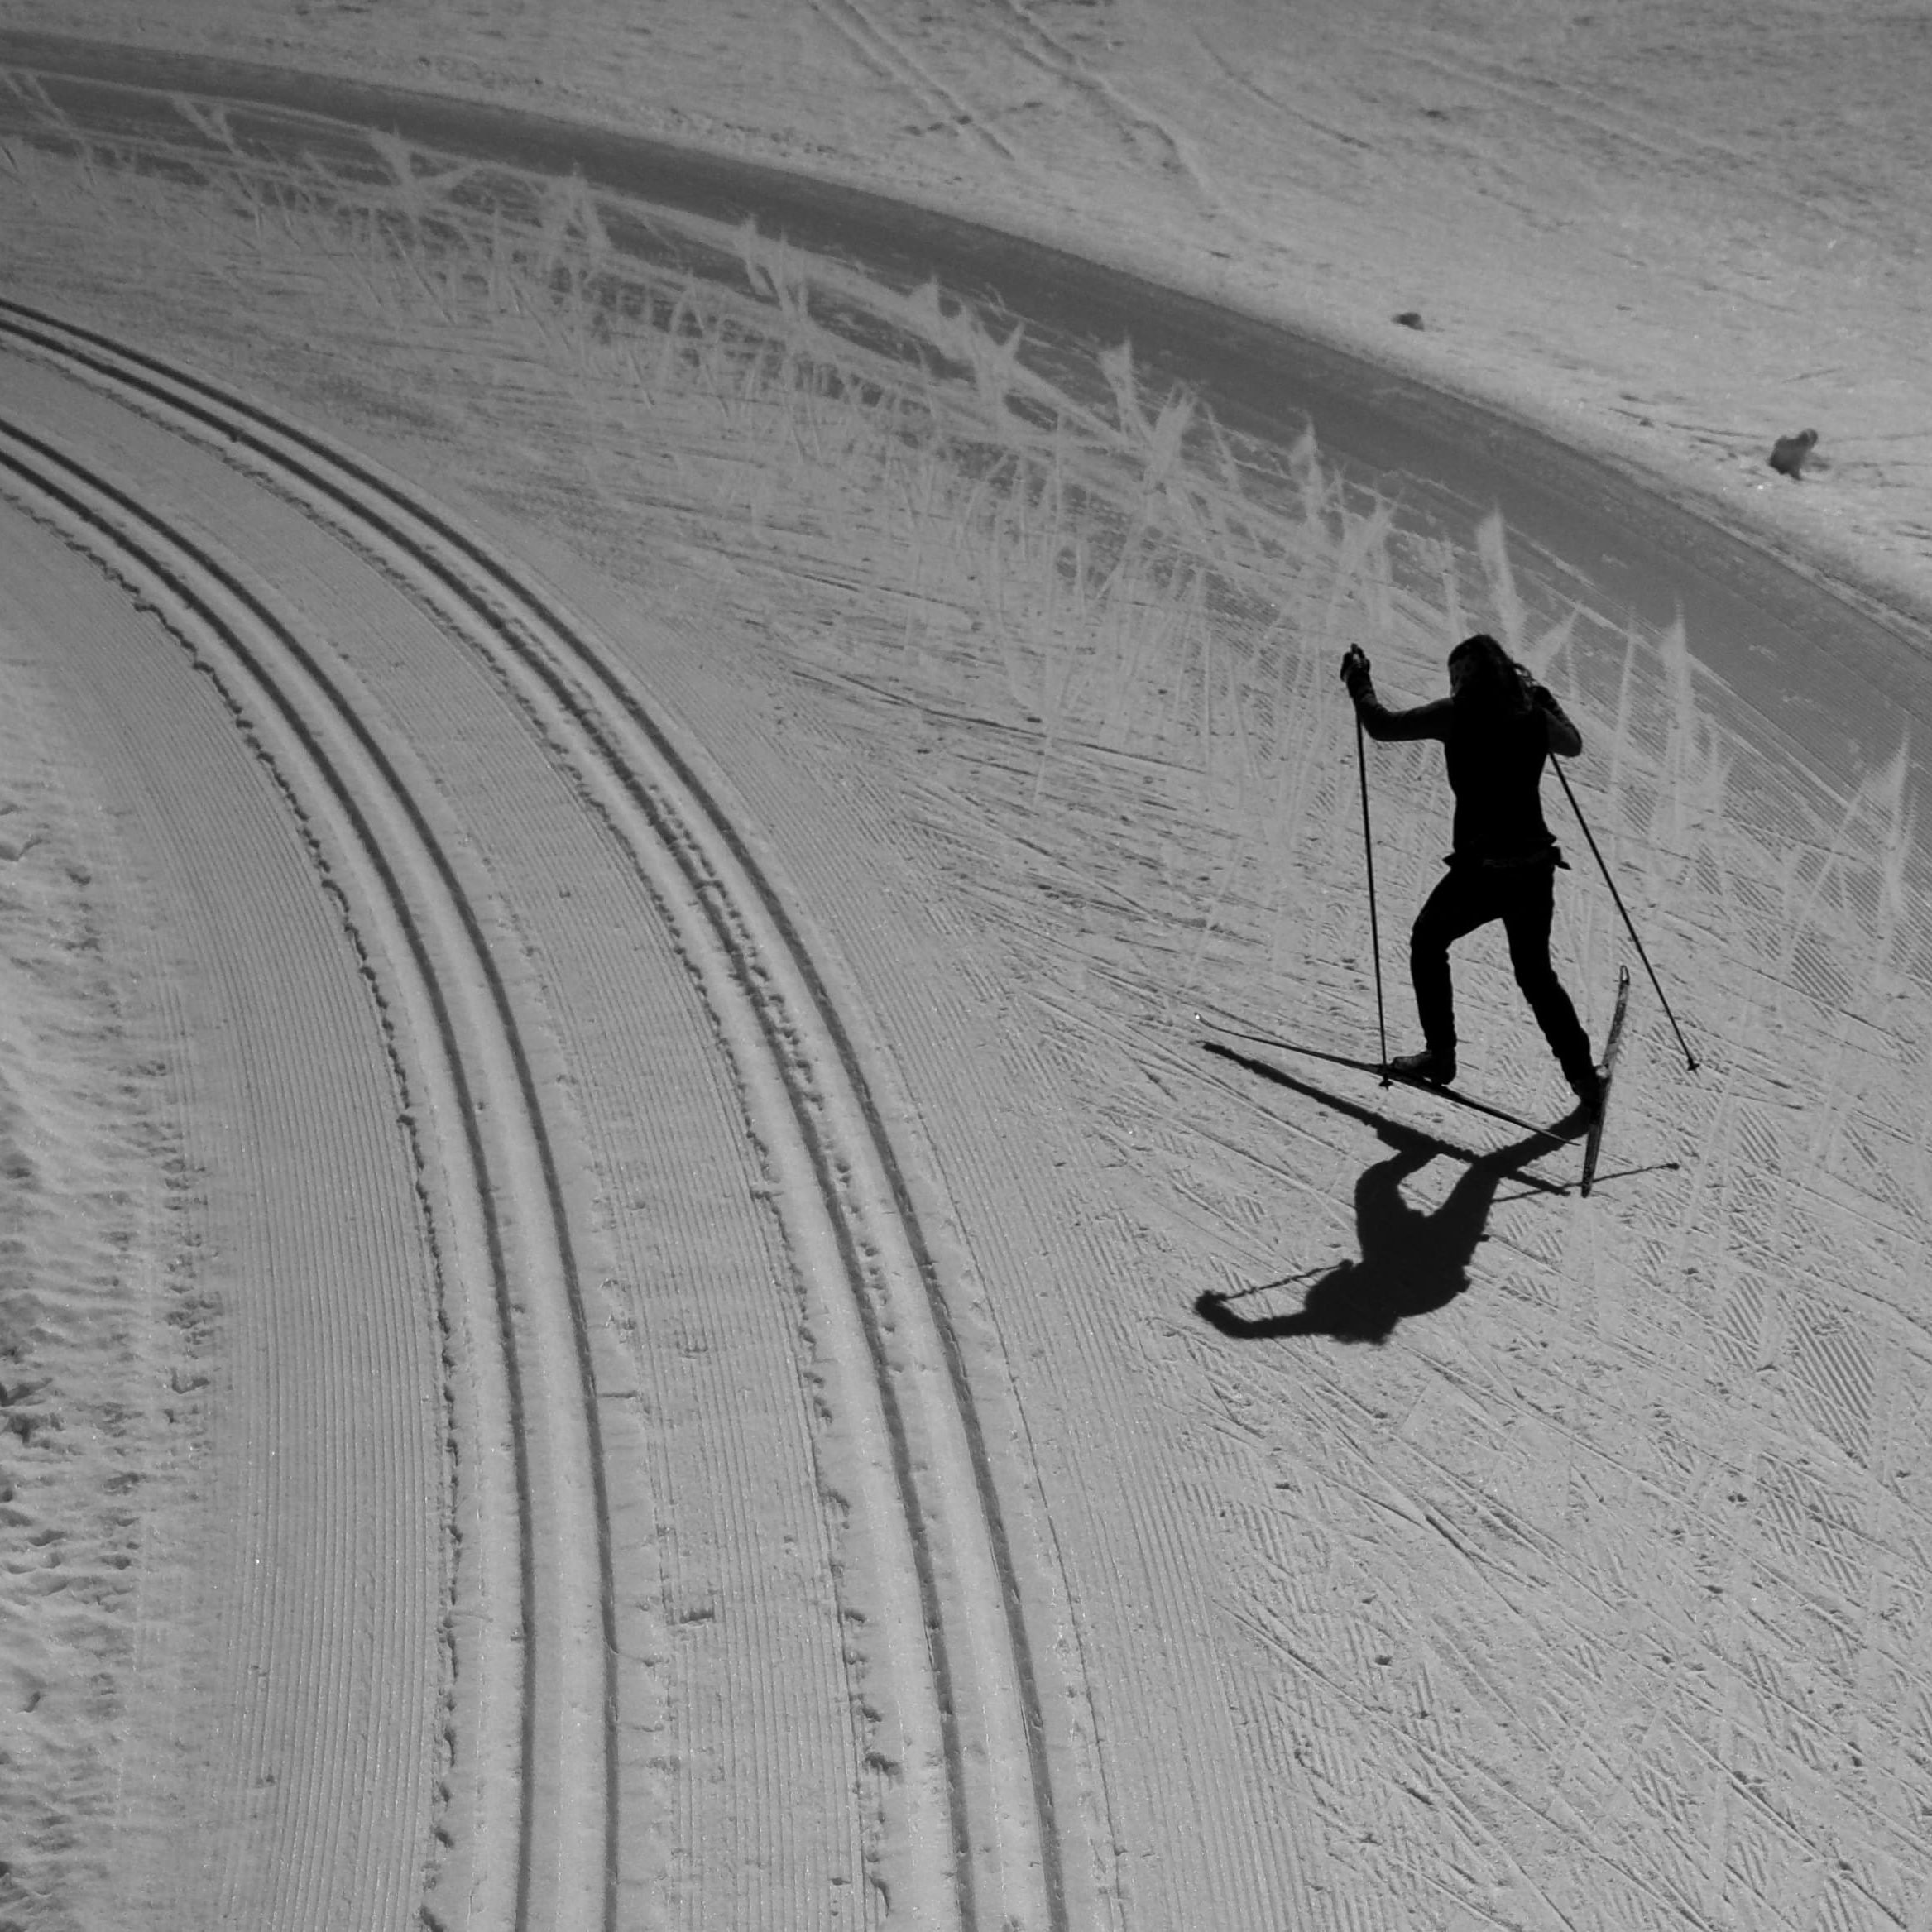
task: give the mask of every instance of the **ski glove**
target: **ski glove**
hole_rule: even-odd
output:
[[[1370,679],[1369,659],[1359,645],[1351,645],[1343,658],[1340,676],[1352,697],[1359,698],[1362,689],[1369,685]]]

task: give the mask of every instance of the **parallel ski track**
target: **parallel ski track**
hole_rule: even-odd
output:
[[[1030,1815],[995,1867],[1013,1901],[1016,1865],[1037,1866],[1038,1902],[1052,1932],[1068,1927],[1065,1877],[1033,1650],[983,1429],[937,1267],[856,1047],[795,922],[726,811],[628,681],[555,598],[428,501],[357,455],[193,372],[26,305],[0,300],[0,338],[206,442],[286,490],[305,510],[365,544],[434,606],[460,612],[466,637],[538,694],[523,701],[573,727],[573,752],[630,803],[709,918],[711,943],[751,1001],[835,1239],[889,1436],[893,1478],[911,1546],[943,1749],[954,1900],[961,1927],[1001,1923],[1001,1906],[981,1896],[980,1844],[1011,1837],[996,1795],[971,1805],[968,1792],[999,1786],[1003,1767],[1028,1787]],[[915,1273],[940,1354],[951,1415],[940,1425],[908,1416],[923,1378],[897,1366],[868,1266],[880,1234],[854,1202],[853,1157],[868,1163]],[[616,1925],[617,1828],[616,1653],[609,1538],[601,1446],[593,1446],[607,1679],[604,1711],[605,1928]],[[958,1548],[980,1538],[997,1589],[1000,1655],[962,1664],[971,1622],[948,1598],[937,1542]],[[518,1066],[559,1229],[563,1229],[561,1193],[509,1000],[470,915],[466,919]],[[846,1145],[798,1062],[801,1019],[829,1053],[856,1115],[862,1145]],[[932,1500],[948,1484],[922,1480],[914,1464],[943,1457],[948,1436],[959,1443],[976,1525],[935,1526]],[[525,1923],[532,1821],[527,1770],[536,1727],[526,1674],[518,1926]],[[587,1426],[596,1436],[597,1407],[573,1263],[567,1265]],[[777,964],[802,991],[803,1015],[760,993]],[[528,1481],[519,1441],[526,1612],[532,1599]],[[746,927],[759,928],[779,958],[763,959]],[[1014,1709],[986,1709],[1001,1685]],[[151,529],[152,514],[130,502],[128,512]],[[304,668],[343,702],[312,661]]]
[[[421,808],[347,697],[275,609],[199,544],[115,484],[40,436],[0,419],[0,464],[12,492],[89,530],[103,561],[171,597],[201,632],[213,638],[272,707],[342,816],[384,896],[386,913],[404,937],[421,996],[432,1011],[443,1072],[454,1091],[489,1254],[491,1293],[502,1344],[519,1520],[519,1613],[527,1652],[539,1650],[539,1582],[535,1555],[528,1407],[499,1194],[514,1199],[515,1187],[504,1173],[515,1158],[494,1161],[479,1124],[475,1081],[425,920],[400,875],[404,861],[375,824],[356,781],[328,745],[317,700],[346,728],[402,813],[461,923],[469,966],[485,983],[523,1096],[521,1129],[535,1154],[580,1331],[581,1309],[559,1173],[515,1014],[477,914]],[[587,1389],[583,1419],[592,1437],[592,1479],[598,1484],[600,1614],[605,1628],[603,1925],[615,1925],[615,1654],[607,1514],[602,1502],[596,1404]],[[520,1780],[514,1920],[520,1930],[531,1921],[540,1672],[529,1663],[521,1672],[519,1721]]]

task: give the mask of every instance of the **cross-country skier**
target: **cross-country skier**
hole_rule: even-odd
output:
[[[1587,1118],[1600,1105],[1602,1084],[1588,1038],[1549,958],[1555,870],[1567,866],[1542,816],[1539,784],[1548,753],[1575,758],[1583,748],[1580,734],[1555,699],[1489,635],[1477,634],[1454,646],[1447,662],[1452,695],[1408,710],[1391,712],[1376,698],[1368,658],[1358,645],[1350,646],[1340,673],[1368,734],[1379,741],[1439,739],[1445,746],[1448,776],[1455,800],[1448,871],[1428,896],[1411,933],[1411,969],[1426,1048],[1393,1060],[1389,1071],[1407,1079],[1446,1086],[1455,1077],[1457,1040],[1448,952],[1451,944],[1492,920],[1503,922],[1516,977]]]

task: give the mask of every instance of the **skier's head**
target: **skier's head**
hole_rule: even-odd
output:
[[[1457,704],[1514,713],[1527,710],[1530,700],[1520,669],[1493,637],[1487,634],[1474,634],[1456,645],[1449,654],[1448,666],[1453,698]]]

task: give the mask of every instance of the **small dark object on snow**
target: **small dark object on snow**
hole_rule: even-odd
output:
[[[1818,439],[1818,433],[1814,429],[1807,429],[1795,434],[1781,437],[1775,442],[1768,460],[1770,467],[1797,481]]]
[[[1393,319],[1398,324],[1421,332],[1426,327],[1421,314],[1417,310],[1408,310],[1396,314]]]

